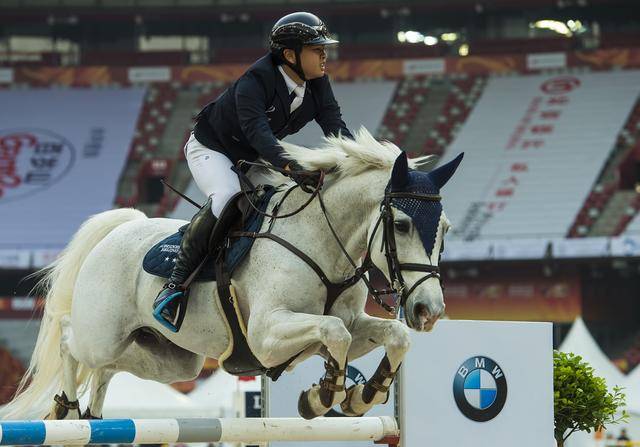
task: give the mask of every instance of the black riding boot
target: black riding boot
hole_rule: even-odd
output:
[[[172,273],[169,279],[153,303],[153,315],[157,320],[171,331],[176,332],[180,329],[184,315],[186,309],[181,309],[182,305],[186,305],[186,298],[188,291],[183,286],[189,276],[203,260],[209,251],[209,241],[217,221],[211,210],[211,197],[205,204],[194,216],[184,233]]]

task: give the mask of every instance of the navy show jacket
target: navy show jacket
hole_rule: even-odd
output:
[[[340,108],[335,98],[327,75],[307,81],[303,103],[294,112],[290,113],[290,94],[274,56],[267,54],[254,63],[243,75],[216,99],[203,108],[197,117],[194,132],[195,137],[201,144],[227,155],[234,164],[241,159],[252,161],[261,156],[275,166],[283,167],[290,161],[283,156],[283,151],[277,140],[297,132],[310,121],[315,119],[327,136],[340,134],[350,138],[354,138],[342,119]]]

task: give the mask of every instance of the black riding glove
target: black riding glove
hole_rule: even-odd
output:
[[[301,189],[308,193],[313,193],[318,186],[321,178],[321,171],[307,171],[294,160],[287,165],[289,170],[286,175],[287,175],[299,185]]]

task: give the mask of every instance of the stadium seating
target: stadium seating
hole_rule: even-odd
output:
[[[389,140],[406,150],[413,156],[425,154],[432,154],[441,155],[446,147],[456,135],[482,91],[486,77],[473,77],[462,74],[441,79],[442,83],[447,89],[447,95],[441,109],[437,111],[434,125],[430,128],[420,129],[424,134],[423,143],[417,147],[405,147],[406,138],[423,106],[429,101],[429,95],[431,91],[431,78],[423,76],[407,77],[399,83],[378,130],[378,137]]]
[[[139,117],[137,128],[131,151],[131,158],[138,161],[153,157],[153,153],[157,148],[168,119],[176,94],[176,89],[169,83],[154,83],[149,85],[142,110]]]
[[[410,124],[417,114],[423,101],[425,100],[428,92],[429,79],[424,76],[417,76],[415,77],[408,77],[398,83],[396,90],[378,131],[378,137],[384,139],[394,142],[398,146],[402,147]]]
[[[451,87],[449,93],[442,111],[442,115],[438,117],[438,125],[430,131],[427,139],[425,142],[422,153],[429,154],[442,155],[445,149],[451,142],[461,128],[482,91],[486,82],[486,78],[481,76],[473,77],[462,74],[451,79]]]
[[[637,77],[633,72],[610,72],[606,73],[554,73],[550,75],[492,77],[458,136],[446,150],[449,158],[460,152],[466,152],[464,168],[457,174],[457,181],[448,186],[448,216],[455,222],[467,222],[458,226],[459,233],[454,232],[453,238],[515,238],[564,237],[578,214],[614,143],[621,124],[627,118],[635,103],[632,93]],[[565,98],[541,94],[542,88],[552,79],[574,79],[578,86]],[[605,188],[591,197],[592,201],[606,200],[609,189]],[[491,208],[486,216],[475,211],[478,203]],[[566,101],[562,106],[554,102],[559,98]],[[611,84],[616,88],[603,89]]]
[[[144,161],[154,158],[165,128],[176,94],[176,90],[170,83],[154,83],[149,85],[136,127],[134,138],[131,145],[127,166],[123,172],[119,190],[116,200],[116,204],[121,207],[134,206],[139,202],[140,194],[138,186],[140,182],[140,168]]]
[[[640,109],[640,101],[638,99],[617,137],[614,148],[609,154],[599,176],[570,229],[567,237],[586,237],[593,225],[604,210],[605,206],[615,193],[628,185],[621,184],[621,170],[624,164],[634,156],[634,152],[640,150]],[[620,235],[640,209],[640,198],[636,197],[628,204],[622,217],[618,223],[612,227],[609,235]]]
[[[483,75],[453,74],[445,76],[407,76],[399,81],[377,133],[378,137],[392,141],[402,148],[415,121],[432,93],[434,78],[440,86],[445,85],[447,90],[444,102],[433,126],[424,130],[424,138],[420,144],[410,149],[411,155],[428,154],[442,155],[447,147],[451,145],[465,124],[490,79]],[[199,93],[193,112],[194,116],[209,101],[217,96],[227,85],[222,83],[203,82],[194,84],[150,83],[139,118],[134,139],[131,146],[128,163],[123,173],[116,204],[120,206],[139,205],[144,198],[141,193],[146,180],[151,177],[172,178],[184,165],[184,156],[181,143],[172,154],[157,154],[168,122],[175,105],[176,97],[187,88]],[[605,177],[597,181],[591,191],[586,194],[586,198],[567,234],[571,237],[586,236],[607,202],[619,188],[616,176],[610,179]],[[635,106],[618,137],[615,147],[607,159],[607,164],[616,167],[625,160],[619,158],[637,145],[637,136],[640,125],[640,101]],[[153,215],[167,215],[174,208],[177,198],[174,194],[165,194],[154,208]],[[629,203],[628,210],[611,234],[620,234],[640,208],[640,199]],[[190,130],[190,123],[185,123],[182,142],[187,140]]]

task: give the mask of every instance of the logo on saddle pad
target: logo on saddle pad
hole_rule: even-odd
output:
[[[505,403],[507,395],[507,382],[502,368],[493,360],[487,357],[475,356],[466,360],[457,370],[453,384],[453,392],[456,403],[460,411],[468,418],[477,422],[486,422],[496,417],[501,411]]]

